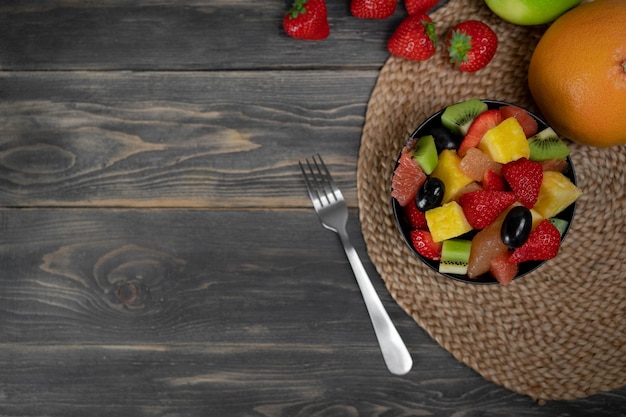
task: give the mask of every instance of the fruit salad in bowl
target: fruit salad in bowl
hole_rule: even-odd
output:
[[[434,114],[420,125],[409,138],[397,159],[392,178],[391,199],[397,226],[405,242],[420,259],[444,276],[470,283],[507,285],[556,256],[574,216],[576,201],[582,194],[577,184],[567,144],[546,123],[525,109],[502,101],[471,99],[447,107]]]

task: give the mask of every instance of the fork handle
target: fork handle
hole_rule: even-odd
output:
[[[354,273],[368,312],[386,365],[390,372],[396,375],[403,375],[409,372],[412,366],[412,359],[401,337],[393,324],[376,292],[368,275],[346,232],[342,231],[338,233],[341,239],[346,254]]]

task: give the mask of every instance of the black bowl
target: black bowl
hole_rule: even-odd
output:
[[[439,272],[439,262],[428,259],[422,256],[416,251],[411,242],[410,235],[411,229],[404,218],[402,208],[395,198],[391,198],[395,221],[398,228],[404,241],[415,255],[423,262],[439,274],[458,281],[475,284],[496,284],[499,282],[488,273],[472,279],[465,275],[461,275],[444,273]],[[437,126],[441,126],[441,115],[445,109],[441,109],[427,119],[420,125],[416,129],[407,140],[407,144],[412,139],[427,135],[432,128]],[[554,217],[568,221],[567,227],[561,238],[561,243],[566,236],[572,223],[577,203],[574,203]],[[518,279],[536,269],[547,261],[530,261],[519,264],[519,271],[514,280]],[[564,175],[570,179],[575,185],[577,184],[574,169],[569,155],[566,159],[569,166]],[[507,105],[515,105],[507,102],[492,100],[480,100],[488,105],[488,109],[492,109]],[[537,121],[539,131],[548,127],[546,123],[533,113],[527,112]],[[466,239],[471,239],[478,231],[473,231],[459,237]]]

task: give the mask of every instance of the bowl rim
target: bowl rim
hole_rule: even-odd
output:
[[[483,285],[500,284],[497,280],[488,273],[483,274],[478,277],[472,279],[464,275],[443,273],[438,270],[439,262],[424,257],[417,252],[413,246],[410,239],[410,228],[406,226],[401,218],[401,207],[395,198],[391,196],[391,202],[396,226],[404,242],[409,248],[413,254],[437,274],[454,280],[460,282]],[[550,126],[538,116],[524,107],[512,103],[499,100],[487,99],[479,99],[487,105],[489,109],[510,105],[521,108],[528,112],[537,122],[539,127],[539,131]],[[405,142],[405,146],[410,141],[425,134],[424,130],[431,124],[435,123],[447,106],[434,113],[423,121],[411,134]],[[556,217],[569,221],[561,237],[561,246],[569,231],[575,215],[576,207],[576,201],[555,216]],[[550,260],[545,260],[541,261],[530,261],[520,264],[520,270],[513,280],[517,280],[532,272]],[[575,186],[577,182],[574,166],[570,156],[566,156],[566,160],[569,168],[565,174]],[[395,172],[399,160],[402,154],[402,149],[396,159],[393,172]],[[459,238],[477,233],[475,230],[465,235],[459,236]]]

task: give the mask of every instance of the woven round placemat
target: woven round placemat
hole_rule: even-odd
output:
[[[526,85],[527,66],[533,49],[546,27],[521,27],[504,22],[492,15],[481,0],[452,0],[431,14],[440,40],[453,25],[464,20],[479,19],[490,25],[500,38],[496,58],[485,68],[473,74],[459,72],[448,64],[441,41],[435,57],[425,62],[411,62],[391,56],[382,69],[368,104],[357,168],[357,188],[360,219],[369,256],[396,302],[444,348],[487,379],[511,390],[539,400],[578,398],[626,386],[626,177],[626,146],[598,149],[571,144],[572,159],[583,195],[579,200],[573,223],[557,258],[508,286],[468,284],[454,281],[438,275],[418,260],[405,245],[395,225],[390,200],[391,177],[395,160],[409,134],[428,116],[447,105],[469,98],[497,99],[517,104],[536,111]]]

